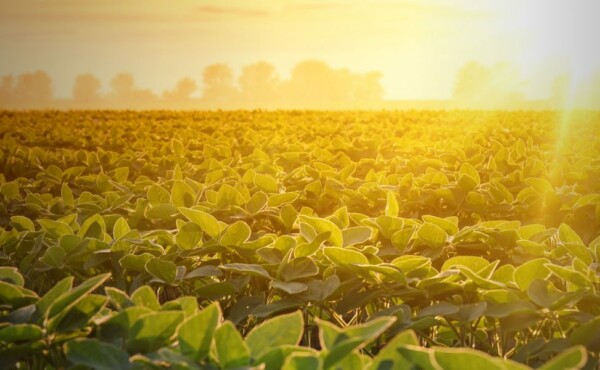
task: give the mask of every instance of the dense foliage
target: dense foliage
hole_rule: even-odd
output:
[[[0,368],[84,368],[107,369],[148,368],[387,369],[394,368],[451,369],[597,368],[600,349],[600,113],[473,112],[224,112],[202,113],[148,112],[3,112],[0,121]]]

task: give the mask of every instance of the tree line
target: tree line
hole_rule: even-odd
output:
[[[381,84],[382,73],[376,72],[356,73],[344,68],[333,68],[323,61],[307,60],[294,65],[289,79],[282,79],[273,64],[262,61],[244,66],[237,77],[231,67],[221,63],[209,65],[202,72],[200,86],[194,78],[187,77],[178,81],[174,87],[159,94],[137,86],[134,76],[130,73],[119,73],[110,80],[108,88],[104,89],[100,80],[91,73],[78,75],[73,83],[72,96],[67,99],[58,99],[54,96],[52,78],[45,71],[4,76],[0,83],[0,107],[13,108],[136,109],[188,109],[229,108],[300,109],[361,109],[393,107],[390,102],[383,99],[384,90]],[[510,108],[531,106],[531,102],[525,99],[523,92],[526,82],[512,64],[505,63],[489,66],[476,62],[468,62],[457,73],[452,99],[444,106],[451,108]],[[537,103],[541,107],[562,107],[573,94],[569,77],[565,75],[556,77],[549,98]],[[600,72],[576,92],[576,98],[582,106],[597,107],[600,94]]]

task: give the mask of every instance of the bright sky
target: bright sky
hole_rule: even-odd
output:
[[[243,65],[261,60],[271,61],[285,78],[295,63],[305,59],[320,59],[335,67],[347,67],[356,72],[381,70],[387,99],[434,99],[450,97],[457,69],[467,61],[474,60],[489,64],[506,61],[515,63],[527,80],[526,92],[531,98],[548,95],[551,78],[562,72],[571,71],[582,80],[600,65],[600,53],[596,39],[600,33],[600,1],[596,0],[362,0],[280,0],[230,0],[175,0],[0,0],[0,76],[44,69],[53,77],[57,96],[69,96],[75,75],[90,72],[96,74],[106,87],[111,77],[122,71],[134,73],[138,85],[159,92],[172,87],[180,78],[188,76],[200,81],[203,68],[211,63],[225,62],[238,71]]]

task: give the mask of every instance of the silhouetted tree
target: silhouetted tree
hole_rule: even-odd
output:
[[[0,84],[0,105],[6,106],[11,103],[13,99],[14,89],[14,77],[11,75],[7,75],[2,77]]]
[[[272,106],[277,103],[278,98],[277,93],[277,89],[280,83],[275,67],[267,62],[262,61],[243,67],[241,75],[238,80],[241,88],[242,99],[247,103],[257,106]]]
[[[512,65],[507,63],[500,63],[490,67],[485,66],[477,62],[469,62],[458,71],[454,89],[454,100],[460,104],[475,108],[501,108],[514,106],[523,100],[523,95],[521,90],[523,83],[518,70]]]
[[[197,89],[197,85],[195,81],[190,78],[182,78],[177,84],[173,90],[163,92],[163,96],[166,100],[175,101],[182,101],[189,100],[191,96]]]
[[[26,106],[38,106],[47,104],[51,101],[53,96],[52,81],[49,75],[43,71],[39,71],[32,73],[27,73],[19,75],[13,93],[14,99],[19,105]]]
[[[101,97],[100,92],[101,84],[100,80],[91,74],[83,74],[77,76],[73,87],[73,97],[76,103],[85,104],[98,103]]]
[[[134,78],[131,74],[127,73],[119,73],[112,79],[110,83],[112,90],[116,96],[121,97],[127,97],[133,93],[135,83]]]
[[[137,89],[135,86],[135,81],[133,76],[128,73],[119,73],[112,79],[110,83],[112,90],[111,99],[114,106],[121,108],[153,108],[158,100],[157,96],[150,90],[146,89]]]
[[[206,101],[220,105],[220,107],[227,107],[233,105],[237,97],[238,93],[233,84],[234,79],[232,69],[225,64],[219,64],[210,65],[203,70],[203,84],[204,84],[202,97]]]

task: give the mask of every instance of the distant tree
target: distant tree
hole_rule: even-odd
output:
[[[455,101],[460,104],[475,108],[505,108],[514,106],[523,100],[523,95],[522,91],[523,81],[520,76],[519,72],[513,65],[506,63],[501,63],[488,67],[477,62],[468,62],[458,71],[453,94]]]
[[[189,78],[182,78],[177,84],[173,90],[163,92],[163,96],[166,100],[175,101],[182,101],[189,100],[191,96],[197,89],[197,84],[193,79]]]
[[[135,109],[146,108],[154,108],[159,98],[150,90],[146,89],[139,89],[135,87],[135,81],[133,76],[129,73],[119,73],[112,79],[110,83],[112,90],[111,96],[112,106],[119,108],[131,108]]]
[[[129,73],[119,73],[110,81],[110,85],[114,94],[118,97],[129,97],[134,90],[135,81],[133,76]]]
[[[19,75],[14,90],[14,98],[17,104],[25,106],[36,106],[46,104],[52,100],[53,96],[52,81],[49,75],[43,71],[39,71],[32,73],[27,73]]]
[[[280,83],[275,67],[269,63],[263,61],[252,64],[243,67],[241,75],[238,80],[241,89],[242,99],[247,103],[257,106],[273,106],[278,98],[277,93],[277,89]]]
[[[81,103],[89,104],[90,103],[98,102],[101,98],[100,94],[101,84],[100,80],[91,74],[83,74],[77,76],[73,88],[73,97],[76,102]]]
[[[454,98],[460,102],[469,103],[474,103],[479,97],[489,83],[490,77],[490,72],[488,68],[477,62],[469,62],[460,69],[457,76],[454,89]]]
[[[233,70],[225,64],[219,64],[210,65],[203,70],[203,99],[209,102],[216,104],[220,107],[227,107],[234,104],[238,94],[234,84]]]
[[[0,84],[0,105],[6,105],[12,101],[13,97],[15,84],[14,81],[14,77],[11,75],[7,75],[2,77]]]

